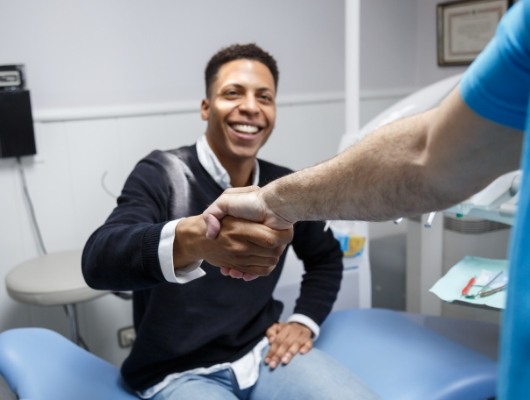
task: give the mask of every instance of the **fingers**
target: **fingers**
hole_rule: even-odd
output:
[[[255,279],[259,278],[259,275],[246,272],[242,272],[232,268],[226,267],[220,267],[220,271],[222,275],[238,279],[242,279],[245,281],[251,281]]]
[[[266,332],[266,335],[268,339],[270,344],[272,344],[273,343],[275,339],[277,334],[280,332],[281,328],[281,324],[277,323],[271,325]]]
[[[203,214],[203,217],[206,223],[207,230],[206,231],[206,237],[209,239],[215,239],[218,235],[221,228],[221,224],[219,219],[212,214]]]
[[[225,229],[225,222],[229,221],[230,215],[249,221],[259,221],[259,230],[255,225],[251,232],[248,223],[241,232],[245,232],[247,242],[254,245],[245,249],[248,258],[244,260],[245,264],[225,262],[211,263],[222,267],[221,271],[223,275],[247,281],[253,280],[260,276],[268,276],[275,267],[287,244],[291,242],[294,230],[292,224],[282,221],[280,229],[267,228],[267,225],[274,226],[274,224],[261,224],[266,221],[263,208],[258,198],[259,187],[253,186],[228,189],[211,205],[204,212],[202,216],[206,226],[206,239],[217,239],[221,231]],[[237,250],[227,249],[237,255]]]
[[[312,347],[312,343],[310,340],[302,345],[296,341],[289,346],[283,345],[277,348],[275,352],[268,353],[265,359],[265,363],[273,370],[281,364],[286,365],[298,354],[304,354],[308,352]]]
[[[249,235],[248,240],[259,247],[269,249],[281,248],[282,246],[284,247],[293,240],[294,230],[293,226],[289,227],[286,229],[278,230],[266,227],[265,225],[259,224],[254,224],[254,227],[256,230],[255,234]]]
[[[311,331],[306,327],[300,324],[294,323],[282,323],[271,326],[266,333],[269,340],[270,346],[265,358],[265,362],[272,369],[276,368],[280,363],[286,365],[298,354],[304,354],[311,350],[313,343],[311,337]]]
[[[249,281],[255,280],[255,279],[259,278],[259,275],[245,272],[242,277],[243,280],[248,282]]]
[[[261,190],[255,186],[250,187],[236,188],[228,189],[203,212],[203,219],[208,224],[215,224],[207,231],[211,238],[216,232],[217,225],[214,219],[218,222],[228,215],[246,220],[260,222],[274,229],[281,230],[291,228],[294,222],[289,221],[278,214],[270,208],[263,198]]]
[[[220,226],[220,222],[226,215],[230,215],[256,221],[261,221],[260,210],[256,208],[252,197],[244,196],[245,193],[256,192],[260,188],[256,186],[229,188],[212,204],[203,212],[203,218],[207,225],[207,230],[206,234],[208,239],[214,239],[219,232]]]
[[[255,279],[260,276],[267,276],[272,272],[278,263],[288,243],[293,239],[293,228],[280,231],[272,229],[260,223],[235,218],[227,215],[221,222],[220,232],[215,240],[203,239],[202,244],[202,250],[203,258],[213,265],[219,266],[223,275],[248,281]]]
[[[220,271],[222,275],[234,278],[243,279],[247,281],[255,279],[260,276],[264,277],[270,275],[276,267],[279,261],[279,257],[252,257],[253,261],[237,260],[233,256],[231,261],[218,264],[216,264],[212,261],[208,261],[213,265],[216,265],[220,267]]]
[[[299,353],[303,355],[304,354],[308,353],[313,347],[313,342],[310,338],[308,341],[303,344],[302,345],[299,349]]]

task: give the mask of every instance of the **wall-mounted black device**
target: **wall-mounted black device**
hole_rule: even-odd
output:
[[[0,65],[0,158],[15,157],[36,154],[36,150],[30,96],[30,92],[25,88],[24,65]]]

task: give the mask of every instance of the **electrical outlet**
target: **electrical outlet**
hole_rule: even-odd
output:
[[[136,333],[135,332],[134,327],[130,326],[129,327],[125,327],[118,330],[118,338],[119,346],[122,348],[126,348],[131,347],[134,342],[136,337]]]

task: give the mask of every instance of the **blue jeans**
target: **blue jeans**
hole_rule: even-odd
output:
[[[167,387],[153,397],[151,400],[299,400],[374,400],[379,398],[368,388],[348,369],[328,355],[317,349],[312,349],[308,354],[295,356],[287,366],[281,365],[272,370],[262,362],[260,368],[258,381],[254,386],[241,391],[230,368],[208,375],[192,375],[184,376],[171,382]],[[264,354],[269,349],[265,347]]]

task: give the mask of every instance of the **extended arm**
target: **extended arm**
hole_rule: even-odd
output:
[[[214,241],[205,239],[206,225],[200,215],[193,217],[175,214],[171,209],[171,204],[175,202],[171,196],[172,190],[170,184],[171,178],[154,156],[138,164],[127,180],[117,206],[104,224],[92,234],[84,248],[82,263],[84,276],[87,282],[91,287],[108,290],[137,290],[168,282],[167,269],[162,267],[160,261],[160,240],[162,231],[169,220],[185,217],[178,224],[175,231],[173,246],[169,248],[169,274],[173,274],[171,267],[178,269],[183,268],[197,261],[205,260],[215,266],[225,266],[234,271],[243,271],[255,275],[268,275],[274,268],[285,246],[292,238],[292,230],[276,231],[257,223],[229,218],[223,220],[223,228],[218,238]],[[198,208],[195,212],[199,213],[202,208]]]
[[[501,174],[518,169],[522,138],[521,132],[492,122],[481,117],[468,108],[460,97],[459,90],[455,89],[439,107],[421,114],[401,120],[383,127],[332,159],[277,180],[259,190],[242,194],[225,194],[206,210],[204,217],[210,221],[212,216],[220,218],[227,214],[264,222],[272,227],[281,228],[300,220],[329,219],[345,219],[375,221],[382,221],[446,208],[467,198],[483,188]]]

